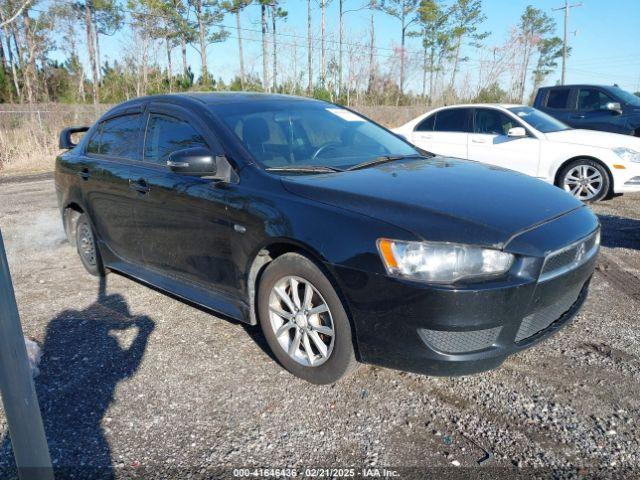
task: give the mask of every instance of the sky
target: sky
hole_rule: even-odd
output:
[[[624,89],[634,92],[640,90],[640,0],[571,0],[583,6],[570,9],[569,26],[569,43],[573,51],[567,63],[567,83],[617,84]],[[487,47],[501,45],[507,40],[510,28],[515,26],[527,5],[534,5],[557,20],[557,35],[562,37],[563,13],[552,9],[563,6],[565,0],[484,0],[483,9],[487,18],[482,28],[491,34],[484,42]],[[288,11],[287,21],[278,23],[278,31],[286,35],[279,37],[283,54],[293,48],[292,42],[300,43],[296,70],[303,71],[306,67],[306,52],[302,46],[306,41],[306,0],[285,0],[282,7]],[[227,80],[238,73],[237,30],[230,28],[230,38],[224,43],[211,45],[208,50],[208,65],[215,78],[220,77]],[[243,31],[246,64],[249,70],[258,75],[262,72],[260,33],[260,8],[252,5],[242,13],[242,27],[252,31]],[[369,11],[359,10],[368,0],[344,0],[344,10],[357,10],[345,14],[345,42],[368,42],[369,28]],[[375,17],[377,51],[383,63],[393,52],[392,47],[399,44],[400,21],[380,12]],[[119,58],[124,48],[131,48],[132,42],[127,26],[112,36],[101,36],[102,60]],[[327,8],[327,34],[338,40],[338,0],[331,0]],[[320,15],[319,0],[312,0],[313,23],[316,28],[315,36],[320,37]],[[189,48],[188,59],[194,71],[198,73],[200,65],[199,54],[193,48]],[[419,91],[419,73],[408,79],[408,89]],[[407,51],[420,51],[419,39],[408,39]],[[546,84],[555,84],[560,78],[560,62],[558,69],[546,79]],[[471,59],[478,58],[482,52],[468,47],[464,53]],[[229,15],[224,21],[225,26],[235,27],[235,18]],[[472,61],[464,67],[471,77],[475,66]],[[174,49],[174,65],[179,66],[179,48]],[[157,56],[163,64],[166,55],[162,49]],[[320,46],[318,41],[315,54],[318,62]],[[337,49],[337,44],[331,44],[327,47]]]

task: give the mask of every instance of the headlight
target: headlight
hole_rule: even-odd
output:
[[[514,259],[513,255],[496,250],[456,244],[423,242],[415,242],[384,239],[379,239],[377,243],[379,252],[388,273],[392,275],[399,276],[421,281],[444,283],[451,283],[462,279],[479,278],[499,275],[507,272],[513,264]]]
[[[640,152],[624,147],[613,148],[613,152],[621,158],[621,159],[632,162],[640,163]]]

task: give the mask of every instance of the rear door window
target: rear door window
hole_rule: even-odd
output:
[[[151,114],[149,117],[145,139],[144,154],[144,160],[151,163],[166,164],[170,154],[176,151],[196,147],[208,148],[207,143],[197,130],[187,122],[177,118],[160,114]]]
[[[549,91],[547,102],[547,108],[554,109],[566,109],[568,105],[570,90],[569,88],[564,88],[560,89],[553,89]]]
[[[469,109],[463,108],[453,108],[455,109],[450,109],[438,111],[435,116],[434,126],[433,130],[439,132],[462,132],[469,133]]]
[[[606,110],[606,104],[610,102],[614,102],[615,100],[600,89],[590,88],[580,88],[578,94],[578,110],[590,111],[599,110]]]
[[[87,147],[87,153],[89,153],[134,160],[140,159],[140,150],[141,114],[128,114],[109,119],[101,123],[98,128],[89,141]]]
[[[476,109],[474,117],[474,133],[478,134],[499,135],[507,135],[508,131],[512,128],[520,125],[512,118],[497,110],[491,109]]]
[[[434,131],[435,115],[431,115],[418,124],[418,125],[415,129],[415,131]]]

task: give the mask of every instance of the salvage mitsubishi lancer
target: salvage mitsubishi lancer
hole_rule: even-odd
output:
[[[567,193],[541,181],[501,168],[468,161],[434,156],[416,148],[384,128],[347,109],[325,102],[288,96],[238,93],[196,93],[142,97],[116,106],[91,127],[68,128],[61,133],[60,146],[67,150],[57,158],[55,180],[64,227],[85,268],[94,275],[117,272],[233,319],[260,326],[276,358],[290,372],[313,383],[332,383],[363,362],[432,375],[468,374],[498,367],[509,356],[546,338],[568,323],[585,300],[599,247],[599,222],[587,207]],[[73,132],[87,131],[77,145],[72,142]]]

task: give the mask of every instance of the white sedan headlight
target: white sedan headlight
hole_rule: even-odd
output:
[[[640,163],[640,152],[624,147],[613,148],[613,152],[621,158],[621,159],[632,162]]]
[[[458,244],[404,241],[384,239],[379,239],[377,243],[379,252],[386,269],[389,274],[420,281],[443,283],[450,283],[460,280],[496,276],[506,273],[512,266],[514,259],[514,255],[496,250]]]

